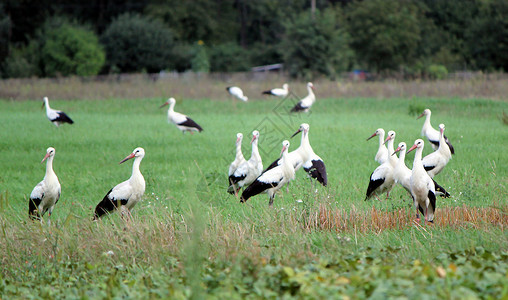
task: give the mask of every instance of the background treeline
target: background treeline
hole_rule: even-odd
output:
[[[3,78],[26,77],[46,77],[76,75],[84,76],[110,73],[175,71],[216,72],[246,71],[254,66],[284,62],[285,70],[293,77],[307,78],[324,75],[332,79],[342,72],[360,69],[376,74],[439,78],[451,71],[463,70],[508,71],[508,0],[366,0],[362,1],[334,0],[195,0],[191,1],[171,0],[2,0],[0,4],[0,73]]]

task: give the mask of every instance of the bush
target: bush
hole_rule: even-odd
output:
[[[87,76],[98,74],[104,63],[105,59],[104,51],[100,45],[97,36],[91,31],[77,25],[72,25],[69,23],[64,23],[57,27],[47,26],[43,34],[44,43],[41,50],[43,69],[45,75],[50,76],[62,75],[66,76],[70,75]]]
[[[439,65],[433,64],[427,67],[427,74],[430,79],[444,79],[448,75],[448,71],[446,67],[442,65]]]
[[[28,47],[16,48],[11,48],[11,52],[4,62],[3,67],[4,73],[4,77],[9,78],[24,78],[29,77],[36,76],[40,74],[37,63],[38,58],[33,59],[33,55],[37,54],[35,47],[33,47],[34,43],[31,43]]]
[[[248,70],[250,66],[249,59],[249,52],[235,43],[231,42],[212,47],[210,50],[210,56],[211,72],[237,72],[244,71]]]
[[[174,44],[172,31],[162,23],[139,15],[124,14],[114,20],[105,31],[101,37],[101,41],[106,50],[107,60],[107,65],[110,69],[115,68],[122,72],[137,72],[141,71],[154,72],[171,68],[172,49]]]

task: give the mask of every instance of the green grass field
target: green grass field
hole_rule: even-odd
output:
[[[508,298],[507,180],[508,176],[508,127],[501,121],[502,111],[508,111],[508,103],[483,99],[399,99],[331,98],[318,100],[310,114],[287,115],[294,100],[256,100],[245,103],[210,100],[177,99],[175,110],[189,115],[204,128],[204,132],[192,135],[180,133],[166,118],[167,109],[157,109],[166,99],[84,101],[51,101],[51,107],[65,111],[75,121],[74,125],[57,128],[48,121],[39,101],[0,101],[0,118],[3,122],[0,143],[2,158],[0,162],[0,249],[2,260],[0,291],[1,298],[113,298],[118,297],[225,298],[302,298],[321,299],[340,296],[353,299],[397,297],[410,298]],[[415,118],[425,108],[433,109],[432,124],[445,123],[447,135],[457,151],[446,168],[434,178],[453,195],[450,199],[438,199],[435,226],[411,223],[414,213],[408,193],[397,185],[388,201],[364,200],[370,174],[376,166],[377,139],[365,141],[378,127],[397,131],[396,144],[403,140],[409,145],[419,138],[423,121]],[[255,129],[261,130],[260,150],[265,166],[278,157],[282,140],[288,138],[304,122],[310,124],[310,140],[315,152],[322,157],[327,166],[329,186],[314,192],[310,181],[301,170],[288,188],[277,194],[273,209],[268,208],[268,195],[259,195],[242,204],[226,192],[227,169],[234,156],[236,132],[244,133],[243,155],[250,158],[250,133]],[[92,223],[93,209],[109,189],[130,176],[132,163],[117,164],[136,147],[143,147],[147,153],[140,167],[146,181],[145,198],[133,210],[133,219],[126,223],[116,214]],[[51,226],[29,221],[27,211],[29,193],[44,176],[45,165],[40,163],[48,146],[56,148],[54,167],[62,186],[62,195],[53,213]],[[327,212],[339,212],[348,216],[364,213],[366,220],[331,226],[322,218]],[[464,214],[452,218],[442,212],[460,208]],[[387,220],[390,213],[401,213],[400,220]],[[290,150],[298,148],[300,137],[294,137]],[[498,220],[481,213],[487,210],[495,211]],[[411,168],[414,155],[409,153],[406,163]],[[378,224],[398,223],[388,229]],[[427,143],[424,155],[432,151]]]

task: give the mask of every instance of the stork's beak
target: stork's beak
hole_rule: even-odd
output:
[[[121,164],[126,161],[135,157],[135,155],[136,154],[132,153],[119,162],[119,164]]]
[[[254,134],[250,143],[251,145],[253,142],[256,138],[256,137]]]
[[[292,138],[302,131],[303,130],[299,129],[290,137]]]
[[[282,147],[282,149],[280,155],[281,157],[282,155],[286,149],[287,149],[285,145]]]
[[[417,119],[418,119],[424,116],[425,115],[424,111],[422,114],[417,117]]]
[[[42,160],[41,163],[43,163],[50,155],[51,154],[47,153],[46,154]]]
[[[400,150],[401,152],[401,147],[398,147],[394,152],[392,155],[392,156],[399,152]]]
[[[376,133],[372,134],[368,139],[367,137],[367,141],[376,136]]]
[[[240,137],[238,137],[236,141],[236,143],[239,143],[240,141]]]
[[[383,145],[387,143],[386,142],[390,140],[391,138],[391,136],[388,136],[385,140],[383,144]]]
[[[412,151],[417,148],[417,145],[415,144],[405,153],[407,154],[411,152]]]
[[[41,108],[44,108],[45,107],[45,103],[44,100]]]
[[[159,107],[160,108],[161,108],[169,104],[169,102],[166,102]]]

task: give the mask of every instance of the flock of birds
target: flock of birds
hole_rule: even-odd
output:
[[[446,198],[450,195],[432,178],[441,172],[451,158],[455,150],[444,134],[445,126],[440,123],[438,132],[430,124],[431,111],[427,108],[419,117],[426,117],[421,133],[428,139],[435,151],[422,158],[424,143],[423,139],[417,139],[409,150],[403,141],[394,150],[395,131],[389,131],[386,140],[384,130],[380,127],[366,140],[379,136],[379,147],[374,159],[380,164],[371,174],[365,200],[375,196],[379,201],[379,195],[386,193],[388,198],[390,192],[396,183],[401,184],[412,196],[416,210],[416,216],[419,221],[419,211],[424,215],[426,221],[433,222],[436,205],[436,193]],[[295,172],[302,168],[310,178],[314,179],[324,186],[328,184],[326,168],[323,160],[314,152],[309,140],[310,125],[303,122],[291,138],[301,133],[301,141],[299,147],[289,153],[290,142],[286,139],[282,143],[281,155],[265,169],[258,149],[259,131],[253,130],[251,144],[252,150],[250,158],[246,160],[242,152],[243,133],[236,133],[236,152],[234,161],[230,164],[228,174],[228,192],[238,197],[242,203],[254,196],[264,192],[269,195],[269,206],[273,206],[274,197],[278,190],[295,178]],[[123,216],[130,216],[130,211],[143,197],[145,190],[145,180],[139,168],[145,153],[143,148],[138,147],[119,163],[134,159],[131,178],[113,187],[96,206],[93,219],[97,220],[103,216],[119,210]],[[29,217],[40,221],[47,211],[50,217],[61,193],[61,187],[53,168],[55,149],[49,146],[41,163],[46,162],[46,172],[43,180],[37,184],[30,195],[29,206]],[[183,133],[188,132],[192,133],[203,131],[202,127],[186,115],[174,111],[176,100],[170,97],[161,107],[168,105],[168,122],[172,123]],[[58,127],[64,123],[74,124],[70,117],[64,112],[50,108],[48,97],[43,97],[47,118]],[[307,112],[316,101],[313,85],[310,81],[307,85],[308,95],[302,99],[292,108],[290,112]],[[261,92],[263,94],[286,98],[290,92],[287,83],[282,87]],[[248,101],[248,98],[239,87],[233,86],[225,88],[231,95],[242,101]],[[406,154],[416,149],[412,170],[408,168],[404,161]]]

